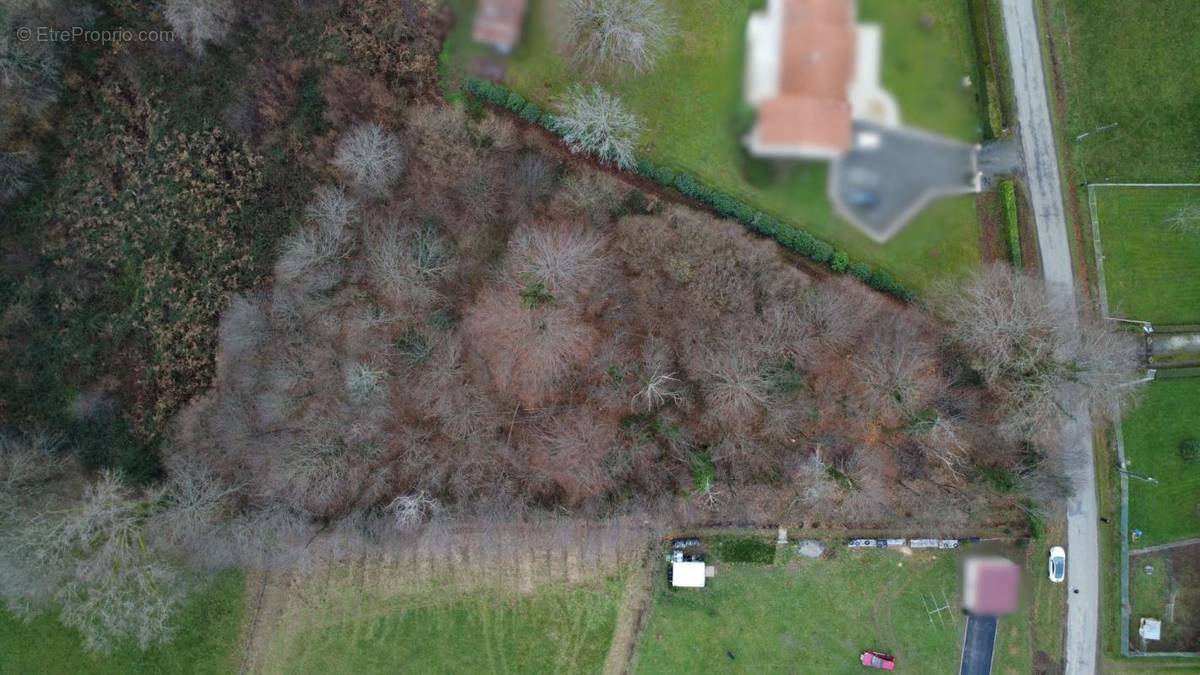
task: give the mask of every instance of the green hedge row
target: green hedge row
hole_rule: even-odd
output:
[[[693,176],[654,163],[647,159],[641,159],[636,164],[635,173],[664,187],[673,188],[684,195],[707,205],[720,215],[737,221],[753,231],[773,239],[786,248],[817,263],[826,264],[836,273],[848,273],[877,290],[893,294],[905,301],[912,301],[916,296],[911,290],[901,285],[887,272],[850,259],[848,255],[805,231],[784,223],[729,194],[706,185]],[[463,85],[466,91],[483,101],[516,113],[529,122],[538,124],[558,136],[557,125],[553,115],[540,110],[536,105],[495,82],[468,77]]]
[[[1004,218],[1005,233],[1008,246],[1010,259],[1013,266],[1019,269],[1023,267],[1023,256],[1021,248],[1019,221],[1019,212],[1014,183],[1010,180],[1004,180],[1000,185],[1001,206]]]

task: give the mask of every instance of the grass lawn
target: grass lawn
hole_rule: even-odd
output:
[[[624,587],[620,578],[578,586],[549,585],[529,594],[483,591],[459,594],[440,588],[414,591],[374,603],[370,610],[322,617],[322,625],[281,634],[273,643],[266,672],[327,674],[334,673],[598,673],[602,668],[609,648]]]
[[[702,591],[673,591],[659,582],[653,611],[642,638],[635,671],[647,675],[708,672],[782,673],[797,672],[860,674],[864,670],[856,659],[864,648],[894,653],[900,668],[910,672],[949,673],[957,670],[965,619],[957,610],[945,616],[946,624],[930,623],[921,595],[932,593],[940,598],[943,592],[955,603],[959,590],[958,556],[953,552],[920,552],[909,557],[894,551],[854,551],[835,546],[833,559],[796,559],[771,565],[719,563],[716,578]],[[996,650],[1008,653],[1002,636]]]
[[[237,671],[240,655],[238,650],[243,613],[244,583],[241,573],[227,573],[220,576],[212,586],[192,599],[178,620],[178,630],[173,642],[141,652],[134,645],[118,649],[107,655],[94,655],[84,651],[79,633],[64,627],[52,616],[44,615],[27,624],[6,612],[0,612],[0,673],[19,673],[33,675],[73,675],[86,672],[90,675],[175,674],[207,674],[222,675]]]
[[[1200,188],[1151,188],[1099,187],[1095,192],[1108,298],[1112,315],[1148,321],[1158,324],[1200,324],[1200,233],[1185,234],[1172,231],[1165,221],[1185,204],[1200,204]]]
[[[1183,438],[1200,438],[1200,378],[1159,379],[1149,385],[1141,403],[1128,413],[1122,426],[1129,470],[1155,477],[1159,483],[1153,484],[1133,479],[1129,480],[1130,528],[1142,529],[1144,536],[1131,546],[1147,546],[1200,536],[1200,464],[1187,464],[1180,457],[1178,446]]]
[[[1049,3],[1058,56],[1064,67],[1060,77],[1067,94],[1067,128],[1063,131],[1082,176],[1087,182],[1195,182],[1200,175],[1200,124],[1196,124],[1197,86],[1195,63],[1200,57],[1200,15],[1193,0],[1156,0],[1152,2],[1131,2],[1127,0],[1063,0]],[[1075,136],[1112,123],[1120,126],[1075,142]]]
[[[677,14],[680,33],[655,70],[643,76],[603,83],[644,120],[643,153],[655,162],[687,171],[787,222],[807,229],[846,250],[851,256],[887,268],[901,281],[920,290],[938,275],[972,268],[979,263],[979,229],[972,197],[947,199],[928,209],[887,245],[879,246],[834,216],[826,196],[826,170],[823,164],[801,164],[781,172],[747,159],[739,144],[737,125],[744,65],[744,36],[749,11],[761,0],[667,0]],[[980,138],[980,118],[973,90],[961,88],[961,78],[976,71],[965,2],[957,0],[863,0],[860,4],[861,19],[885,24],[883,83],[898,97],[904,122],[971,142]],[[550,108],[579,78],[556,48],[552,27],[555,2],[534,1],[521,43],[507,66],[506,85]],[[448,42],[442,72],[453,75],[462,71],[461,61],[473,54],[458,33]],[[461,16],[469,16],[471,0],[456,0]],[[921,28],[921,17],[932,18],[932,28]]]
[[[1130,560],[1131,648],[1141,649],[1141,642],[1137,635],[1140,618],[1156,618],[1162,621],[1162,639],[1157,643],[1146,643],[1147,651],[1197,651],[1196,642],[1200,635],[1200,546],[1186,546],[1152,554],[1132,556]],[[1152,567],[1152,575],[1144,573],[1147,566]]]

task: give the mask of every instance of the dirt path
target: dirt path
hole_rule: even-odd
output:
[[[657,568],[652,552],[648,550],[642,553],[643,560],[641,566],[631,567],[622,603],[618,611],[615,630],[603,671],[604,675],[622,675],[631,672],[632,662],[638,641],[653,600],[654,575]]]
[[[241,644],[241,663],[239,669],[241,675],[261,672],[267,660],[267,653],[276,628],[275,624],[287,601],[287,580],[291,575],[278,572],[252,570],[246,574],[247,602],[246,612],[248,619],[245,623]]]

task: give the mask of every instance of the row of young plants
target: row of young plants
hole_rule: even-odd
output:
[[[828,265],[834,272],[850,274],[875,289],[895,296],[907,302],[915,298],[914,292],[897,282],[888,272],[851,259],[846,253],[794,226],[783,222],[726,193],[705,184],[690,174],[676,171],[668,166],[658,165],[647,159],[639,159],[634,169],[637,174],[662,186],[673,189],[708,206],[719,215],[738,221],[749,229],[772,239],[784,247],[817,263]],[[477,78],[465,78],[464,89],[481,101],[511,111],[530,123],[534,123],[561,137],[563,133],[556,117],[525,98],[497,83]]]

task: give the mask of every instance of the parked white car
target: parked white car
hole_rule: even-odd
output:
[[[1060,546],[1055,546],[1050,549],[1048,564],[1049,580],[1055,583],[1060,583],[1064,581],[1066,568],[1066,554],[1064,549]]]

